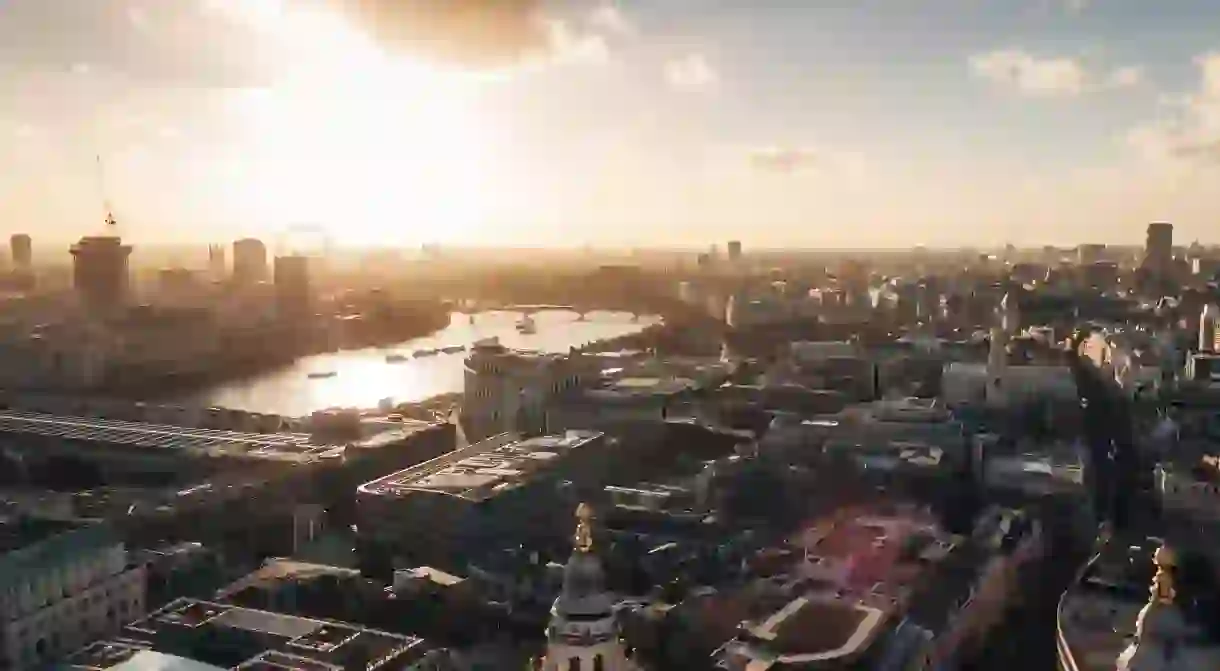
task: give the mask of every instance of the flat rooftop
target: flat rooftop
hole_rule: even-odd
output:
[[[392,659],[399,663],[423,657],[431,649],[422,639],[376,630],[353,624],[320,620],[199,600],[184,598],[175,601],[142,619],[125,627],[114,641],[95,642],[66,659],[66,668],[86,670],[127,669],[124,665],[151,650],[168,656],[180,655],[200,664],[231,668],[224,658],[245,656],[245,660],[232,668],[331,671],[346,668],[351,659],[383,660]],[[175,644],[185,640],[204,640],[212,643],[193,646],[195,650],[178,649]],[[200,666],[182,666],[194,670]]]
[[[424,464],[398,472],[364,485],[360,489],[361,493],[390,496],[405,496],[411,493],[429,492],[449,495],[474,501],[490,499],[501,493],[529,480],[534,473],[542,471],[565,457],[567,453],[585,446],[602,437],[602,432],[581,430],[508,442],[498,447],[478,452],[456,461],[442,457]]]
[[[85,524],[78,522],[20,517],[0,517],[0,555],[11,552],[40,543],[50,538],[81,528]]]
[[[104,419],[56,415],[14,410],[0,411],[0,435],[27,436],[131,446],[135,448],[164,449],[204,457],[229,457],[291,462],[310,462],[337,447],[312,444],[310,434],[294,433],[263,434],[211,429],[182,427],[114,419]]]

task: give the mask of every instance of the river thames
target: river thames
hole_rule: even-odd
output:
[[[374,407],[384,398],[391,398],[397,403],[421,401],[437,395],[462,391],[464,352],[412,358],[413,351],[465,345],[494,336],[506,347],[561,353],[590,342],[632,333],[659,322],[659,318],[645,316],[634,322],[630,313],[591,312],[583,322],[575,312],[555,310],[535,314],[536,334],[521,334],[516,329],[521,313],[496,311],[476,314],[472,324],[467,314],[453,313],[449,327],[430,335],[389,346],[316,355],[304,358],[285,368],[249,378],[228,382],[176,400],[180,402],[302,417],[316,410],[331,407]],[[406,362],[388,363],[385,356],[392,353],[407,355]],[[309,378],[310,374],[335,372],[332,378]]]

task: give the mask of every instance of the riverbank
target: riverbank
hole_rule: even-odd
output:
[[[302,325],[278,324],[236,334],[227,334],[215,360],[194,363],[191,368],[168,369],[160,365],[147,364],[119,366],[107,371],[105,381],[93,392],[127,399],[151,402],[187,395],[218,385],[237,384],[256,379],[262,375],[290,366],[307,357],[388,346],[432,335],[444,329],[451,321],[453,315],[438,304],[435,311],[421,311],[411,317],[373,323],[352,319],[337,320],[323,325],[316,323]]]
[[[449,325],[440,331],[393,345],[310,356],[251,378],[217,384],[203,390],[172,395],[169,400],[176,404],[223,407],[301,417],[321,408],[338,407],[375,408],[390,398],[392,405],[426,403],[439,396],[462,392],[465,386],[464,365],[465,351],[443,352],[467,347],[478,341],[496,337],[505,347],[554,353],[566,353],[577,347],[609,351],[625,342],[621,337],[648,329],[660,320],[648,316],[635,323],[628,313],[590,313],[583,321],[578,314],[566,311],[545,311],[535,314],[536,333],[521,333],[516,327],[521,315],[510,312],[477,313],[472,324],[469,314],[454,313]],[[386,359],[393,354],[408,354],[417,350],[442,351],[428,356]]]

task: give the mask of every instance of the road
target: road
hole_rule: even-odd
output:
[[[968,671],[1054,671],[1057,667],[1055,638],[1056,612],[1059,599],[1087,556],[1081,549],[1078,541],[1065,532],[1051,534],[1050,555],[1043,565],[1022,577],[1019,592],[1027,598],[1011,611],[1003,624],[990,638],[981,657],[963,668]]]

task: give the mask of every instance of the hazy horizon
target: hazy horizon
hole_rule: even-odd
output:
[[[1209,193],[1220,181],[1220,47],[1220,6],[1200,0],[927,0],[916,3],[864,0],[847,9],[823,2],[689,0],[655,3],[599,0],[470,2],[461,16],[426,0],[110,0],[7,0],[0,10],[0,137],[0,212],[12,232],[65,241],[100,230],[103,196],[94,156],[105,158],[105,190],[127,237],[138,243],[203,243],[252,235],[272,242],[285,229],[306,224],[353,245],[573,248],[701,248],[739,238],[750,248],[895,249],[921,244],[936,248],[1141,243],[1148,221],[1174,222],[1176,243],[1215,242],[1220,202]],[[339,10],[352,5],[397,7],[372,17]]]

